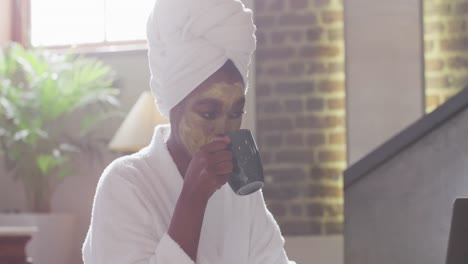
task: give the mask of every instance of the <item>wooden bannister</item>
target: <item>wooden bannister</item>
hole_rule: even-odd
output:
[[[33,233],[37,231],[35,227],[10,227],[2,226],[0,229],[0,264],[32,264],[32,261],[28,257],[26,253],[26,246],[28,242],[32,237]]]

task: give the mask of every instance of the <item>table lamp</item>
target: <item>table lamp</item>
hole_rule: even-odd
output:
[[[131,153],[138,151],[149,144],[152,138],[154,129],[156,125],[168,123],[168,120],[161,116],[155,105],[155,102],[153,97],[149,91],[145,91],[140,96],[113,137],[109,145],[109,149],[120,152]]]

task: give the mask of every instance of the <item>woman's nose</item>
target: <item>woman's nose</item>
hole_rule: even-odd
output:
[[[240,122],[235,122],[232,120],[228,118],[227,118],[218,124],[216,131],[216,135],[219,136],[224,136],[229,133],[234,131],[240,128],[240,126]],[[237,127],[238,125],[239,127]]]

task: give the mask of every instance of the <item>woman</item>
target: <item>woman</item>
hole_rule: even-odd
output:
[[[248,67],[251,55],[255,48],[254,26],[251,12],[238,0],[158,0],[148,22],[149,61],[152,75],[151,87],[161,113],[170,117],[170,126],[157,126],[151,145],[135,154],[115,160],[104,172],[97,187],[90,228],[83,248],[83,256],[85,264],[133,264],[140,263],[163,264],[240,264],[285,264],[289,262],[283,248],[284,242],[277,224],[266,208],[261,191],[247,196],[237,196],[226,183],[233,170],[232,153],[226,149],[230,141],[224,134],[240,129],[244,109]]]

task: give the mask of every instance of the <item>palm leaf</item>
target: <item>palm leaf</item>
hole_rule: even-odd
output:
[[[96,128],[106,119],[116,115],[112,112],[120,105],[117,97],[119,89],[113,88],[114,74],[111,68],[97,59],[80,56],[54,53],[49,51],[37,49],[24,49],[21,45],[14,44],[0,50],[0,141],[5,163],[13,174],[14,178],[22,181],[26,189],[27,198],[45,199],[50,196],[49,186],[56,181],[60,182],[65,176],[73,173],[72,156],[86,148],[100,144],[91,137],[91,131]],[[83,113],[90,118],[84,119],[80,131],[69,130],[68,126],[75,120],[70,118]],[[44,204],[42,200],[39,204]]]

